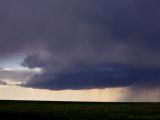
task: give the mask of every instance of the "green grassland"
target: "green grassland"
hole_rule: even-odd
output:
[[[160,120],[160,103],[108,103],[88,102],[57,102],[27,101],[0,101],[0,120],[52,120]]]

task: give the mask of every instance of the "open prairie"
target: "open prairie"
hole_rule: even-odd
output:
[[[15,120],[13,119],[20,120],[18,119],[25,120],[121,120],[150,120],[160,120],[160,103],[109,103],[89,102],[57,102],[37,101],[0,101],[0,120]]]

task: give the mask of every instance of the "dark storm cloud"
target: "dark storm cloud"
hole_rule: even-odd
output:
[[[23,61],[22,65],[30,68],[34,68],[38,67],[43,69],[43,73],[37,74],[28,81],[24,86],[51,89],[84,89],[95,88],[116,87],[133,85],[140,86],[150,86],[159,85],[159,78],[160,56],[159,41],[160,37],[159,33],[160,27],[160,18],[159,14],[160,10],[159,5],[160,4],[159,0],[121,0],[53,0],[25,0],[21,1],[17,0],[0,0],[0,15],[3,19],[0,20],[0,54],[2,59],[2,56],[10,56],[16,53],[27,53],[27,57]]]
[[[114,66],[108,65],[89,65],[79,64],[81,65],[77,65],[70,69],[67,69],[60,72],[54,74],[49,72],[48,71],[38,75],[34,76],[33,77],[34,81],[30,81],[26,84],[23,86],[29,87],[42,88],[58,90],[67,89],[88,89],[97,88],[114,87],[118,87],[131,85],[133,82],[134,81],[129,78],[131,78],[128,73],[130,72],[128,71],[127,71],[122,67],[124,66],[120,66],[115,69]]]
[[[0,81],[0,85],[7,85],[7,83],[1,80]]]
[[[80,64],[80,65],[74,67],[70,69],[67,69],[63,71],[57,73],[49,72],[48,71],[38,75],[32,77],[30,81],[22,86],[28,87],[41,88],[57,90],[72,89],[89,89],[100,88],[100,89],[113,87],[121,87],[132,86],[132,88],[139,89],[159,87],[160,83],[160,77],[159,72],[160,74],[160,69],[137,68],[120,65],[102,65],[98,64],[98,66],[96,65],[84,65],[86,66]]]

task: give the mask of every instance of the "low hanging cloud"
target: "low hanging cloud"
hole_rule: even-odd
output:
[[[8,81],[15,82],[23,82],[27,81],[30,77],[37,73],[38,73],[38,72],[34,70],[24,69],[25,70],[21,69],[23,70],[18,69],[20,70],[16,69],[9,69],[1,68],[0,71],[0,79],[2,80],[1,83],[2,84]]]
[[[33,76],[28,82],[23,85],[23,86],[28,87],[57,90],[74,89],[92,89],[97,88],[97,89],[122,87],[126,87],[130,86],[132,89],[144,89],[159,88],[160,82],[160,77],[159,72],[160,74],[160,69],[155,69],[153,70],[145,68],[136,68],[128,66],[116,65],[99,65],[101,64],[95,65],[88,65],[88,63],[85,67],[83,63],[79,65],[75,66],[70,69],[66,69],[60,72],[56,72],[46,71],[41,74]]]
[[[160,86],[160,77],[158,73],[160,72],[160,56],[159,41],[160,37],[159,33],[160,25],[160,19],[159,14],[160,10],[159,6],[160,2],[157,0],[152,1],[148,0],[99,0],[44,0],[25,1],[13,0],[12,1],[6,0],[7,1],[0,0],[1,5],[0,8],[1,10],[0,15],[3,19],[0,20],[0,60],[19,53],[27,53],[27,57],[23,60],[22,65],[31,68],[42,68],[42,74],[36,74],[28,79],[22,86],[57,90],[66,89],[88,89],[95,88],[118,87],[131,86],[151,88]]]
[[[3,86],[7,85],[7,83],[1,80],[0,81],[0,85],[4,85]]]

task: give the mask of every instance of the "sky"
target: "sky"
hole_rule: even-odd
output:
[[[0,0],[0,85],[0,99],[21,100],[38,100],[61,101],[98,101],[131,102],[160,102],[160,33],[159,35],[160,27],[160,1],[158,0]]]

